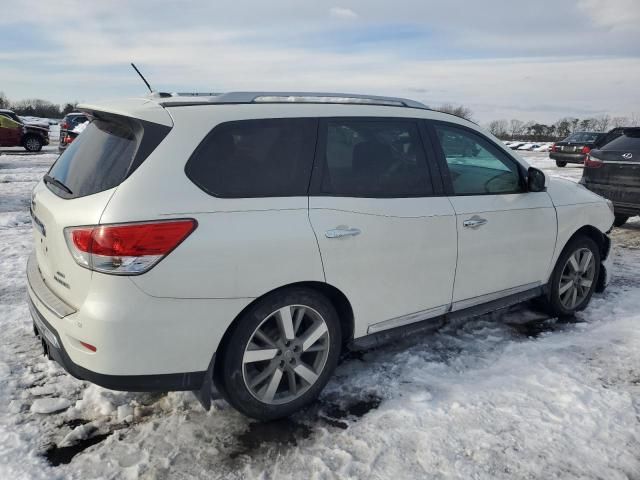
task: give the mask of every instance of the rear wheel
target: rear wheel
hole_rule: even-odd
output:
[[[565,248],[558,259],[552,275],[546,300],[550,313],[556,316],[570,316],[583,309],[587,306],[596,287],[601,264],[599,249],[596,243],[590,238],[586,236],[577,236]]]
[[[222,392],[230,404],[245,415],[261,420],[270,420],[288,416],[314,400],[326,384],[337,364],[341,347],[341,331],[337,313],[329,300],[313,290],[297,288],[277,292],[262,299],[242,315],[223,348],[221,374]]]
[[[619,227],[625,224],[629,218],[629,216],[623,215],[615,215],[614,224],[615,227]]]
[[[566,166],[567,164],[567,162],[566,161],[562,161],[556,160],[556,165],[561,168]]]
[[[24,147],[27,151],[32,152],[38,152],[42,149],[43,145],[42,140],[38,137],[34,135],[28,135],[24,141]]]

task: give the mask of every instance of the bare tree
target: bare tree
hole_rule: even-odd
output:
[[[619,117],[613,117],[611,120],[611,128],[625,127],[631,125],[631,120],[627,117],[621,116],[617,116]]]
[[[610,122],[610,116],[608,115],[601,115],[593,119],[593,127],[595,131],[601,132],[605,132],[608,130]]]
[[[503,139],[507,137],[509,133],[509,125],[507,120],[502,119],[500,120],[495,120],[489,123],[488,130],[495,136],[499,138]]]
[[[511,139],[513,139],[517,136],[522,134],[524,130],[524,124],[525,123],[520,120],[516,119],[512,119],[510,122],[509,129],[510,129]]]
[[[10,104],[8,99],[3,92],[0,91],[0,108],[5,109],[9,108],[9,106]]]
[[[469,108],[462,105],[456,106],[448,103],[441,106],[435,109],[440,112],[452,114],[470,121],[473,121],[473,112]]]

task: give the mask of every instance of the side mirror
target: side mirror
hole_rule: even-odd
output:
[[[545,183],[545,174],[540,170],[531,166],[528,170],[527,179],[527,185],[528,191],[533,192],[542,192],[546,190]]]

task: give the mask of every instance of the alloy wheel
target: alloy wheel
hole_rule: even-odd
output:
[[[317,381],[323,370],[329,355],[330,337],[328,328],[324,318],[315,310],[305,305],[290,305],[281,308],[267,316],[254,331],[244,351],[242,363],[244,382],[250,393],[261,402],[268,404],[281,404],[290,402],[300,397]]]
[[[580,248],[574,252],[568,259],[563,269],[559,283],[559,298],[562,306],[568,310],[574,310],[585,301],[589,294],[594,281],[596,268],[595,261],[593,254],[588,248]]]

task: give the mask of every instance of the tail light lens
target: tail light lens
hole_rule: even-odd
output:
[[[603,163],[602,161],[598,159],[593,157],[589,154],[587,154],[584,163],[585,168],[598,168],[602,167]]]
[[[554,143],[551,148],[552,153],[553,152],[557,152],[557,148],[555,143]]]
[[[62,129],[68,129],[68,123],[64,122],[63,123],[62,122],[60,126],[61,128]]]
[[[74,139],[74,138],[68,135],[64,138],[64,143],[67,144],[71,144]]]
[[[581,149],[581,153],[584,154],[589,154],[591,150],[591,148],[587,146],[585,146]]]
[[[148,271],[173,250],[193,232],[197,226],[196,220],[191,219],[122,224],[102,225],[65,228],[64,233],[68,247],[75,260],[80,266],[99,272],[118,275],[136,275]]]

